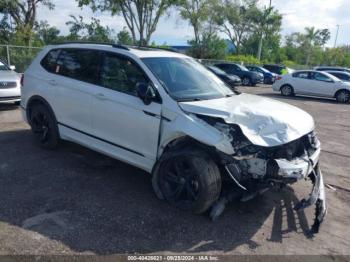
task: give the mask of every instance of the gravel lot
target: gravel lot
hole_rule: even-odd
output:
[[[260,197],[245,203],[233,202],[216,222],[211,222],[206,215],[193,215],[182,212],[157,199],[153,193],[149,175],[138,169],[71,143],[64,142],[57,151],[46,151],[40,148],[34,143],[28,126],[22,121],[19,108],[11,105],[0,105],[0,254],[73,254],[77,253],[92,254],[149,253],[171,253],[178,252],[195,254],[199,253],[222,254],[350,254],[350,120],[350,105],[338,104],[331,100],[311,98],[284,98],[277,94],[273,94],[270,88],[261,86],[253,88],[240,88],[242,91],[280,100],[300,107],[313,115],[316,121],[318,134],[323,146],[321,165],[327,185],[328,214],[319,234],[314,238],[309,238],[307,232],[313,222],[314,209],[310,208],[297,214],[292,207],[310,191],[311,184],[302,182],[279,191],[271,191]]]

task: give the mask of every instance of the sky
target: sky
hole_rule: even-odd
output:
[[[344,0],[271,0],[273,5],[284,15],[282,27],[282,36],[297,31],[303,31],[304,27],[309,26],[314,26],[319,29],[328,28],[331,32],[332,37],[327,45],[334,46],[337,25],[340,25],[337,45],[350,44],[350,0]],[[83,8],[79,8],[75,0],[52,0],[55,5],[55,10],[49,10],[41,6],[38,12],[38,20],[47,20],[50,25],[55,26],[60,30],[62,34],[67,34],[69,30],[65,23],[66,21],[70,20],[69,15],[83,16],[85,22],[89,22],[92,17],[98,18],[102,25],[106,25],[118,32],[123,29],[126,25],[121,16],[112,16],[108,13],[94,13],[87,7]],[[178,16],[177,10],[171,10],[168,14],[161,19],[156,30],[151,40],[159,44],[166,43],[170,45],[186,45],[188,40],[193,39],[193,33],[191,28],[186,21],[182,21]],[[270,0],[260,0],[260,5],[268,5]]]

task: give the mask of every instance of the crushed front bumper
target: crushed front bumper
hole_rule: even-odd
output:
[[[273,174],[267,175],[268,171],[267,170],[268,161],[254,159],[248,160],[248,164],[256,173],[265,174],[260,176],[255,176],[255,178],[263,178],[256,180],[258,186],[256,191],[252,191],[242,185],[240,177],[236,174],[240,172],[234,169],[237,168],[237,164],[229,164],[225,166],[225,168],[231,178],[243,191],[245,195],[241,199],[242,202],[255,197],[273,187],[287,184],[291,184],[303,179],[310,179],[313,185],[312,190],[308,198],[300,201],[294,208],[296,211],[300,211],[312,205],[316,205],[315,219],[311,229],[311,234],[318,233],[321,224],[327,212],[326,203],[325,191],[322,173],[318,165],[321,150],[319,146],[310,156],[307,152],[303,157],[296,158],[292,160],[280,159],[271,160],[276,163],[278,168],[274,170]],[[232,200],[234,196],[234,193],[222,197],[214,206],[210,215],[214,221],[220,213],[221,214],[224,208],[225,204]]]
[[[313,224],[311,229],[311,233],[319,233],[319,228],[327,212],[326,202],[325,191],[322,173],[318,164],[321,150],[319,147],[312,155],[299,158],[289,161],[285,159],[279,159],[275,160],[277,163],[279,168],[278,175],[286,179],[292,179],[299,180],[308,178],[312,181],[313,187],[311,193],[307,199],[303,199],[293,208],[297,211],[299,211],[311,206],[311,205],[315,205],[316,207],[314,224]]]

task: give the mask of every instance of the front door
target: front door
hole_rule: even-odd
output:
[[[147,76],[139,66],[129,58],[113,53],[105,52],[102,58],[100,73],[99,87],[94,94],[92,106],[92,122],[93,132],[95,136],[108,145],[114,147],[116,156],[144,168],[143,163],[138,163],[144,158],[155,161],[157,154],[160,122],[161,108],[161,103],[157,102],[153,102],[147,105],[137,96],[136,87],[138,83],[144,83],[151,84]]]
[[[331,97],[334,95],[335,88],[335,84],[333,80],[328,76],[327,75],[320,72],[314,72],[313,74],[312,72],[310,87],[315,95]]]

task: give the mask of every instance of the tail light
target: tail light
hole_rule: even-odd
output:
[[[276,81],[283,79],[281,78],[283,77],[279,75],[277,76],[276,77]]]
[[[20,81],[21,87],[23,87],[24,81],[24,74],[22,74],[21,77]]]

